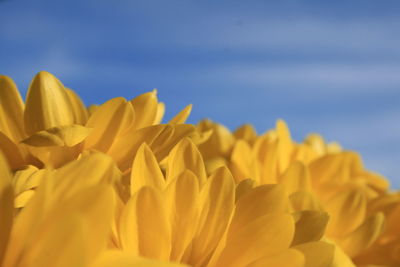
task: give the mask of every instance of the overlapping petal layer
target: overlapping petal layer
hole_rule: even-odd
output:
[[[233,132],[221,125],[205,119],[197,125],[185,124],[192,107],[187,106],[166,124],[161,124],[165,108],[164,104],[158,101],[156,90],[138,96],[131,100],[115,98],[97,106],[86,108],[75,92],[67,88],[49,72],[40,72],[32,81],[24,104],[13,81],[7,76],[0,77],[0,267],[56,266],[100,267],[113,266],[207,266],[211,267],[230,266],[295,266],[319,267],[340,266],[400,266],[400,195],[389,191],[387,181],[379,175],[365,169],[358,153],[344,150],[336,143],[326,143],[320,135],[312,134],[300,143],[293,141],[285,121],[278,120],[275,128],[259,136],[250,125],[245,125]]]

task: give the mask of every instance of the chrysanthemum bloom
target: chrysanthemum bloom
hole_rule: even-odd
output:
[[[201,137],[197,135],[193,125],[183,124],[192,109],[190,105],[183,110],[167,124],[159,124],[163,116],[164,110],[164,104],[158,102],[155,91],[143,94],[129,101],[122,98],[114,98],[99,106],[90,114],[77,96],[72,90],[65,88],[59,80],[49,73],[41,71],[32,81],[27,94],[26,105],[22,100],[13,81],[5,76],[0,76],[0,149],[5,155],[12,169],[18,170],[15,181],[21,178],[23,182],[17,182],[16,193],[18,197],[16,204],[22,207],[33,193],[31,189],[37,186],[41,179],[42,173],[38,173],[36,168],[58,168],[70,161],[76,160],[83,151],[97,150],[110,155],[118,166],[123,172],[128,170],[138,147],[144,142],[152,146],[159,160],[163,159],[169,151],[182,137],[191,136],[201,143]],[[24,181],[29,179],[29,184]]]
[[[238,129],[232,134],[221,126],[205,120],[198,126],[200,130],[210,129],[217,129],[208,141],[199,146],[208,163],[210,169],[226,164],[231,169],[237,183],[262,184],[281,184],[285,185],[294,210],[299,211],[303,210],[326,211],[330,218],[325,237],[339,246],[335,258],[339,266],[352,266],[352,262],[344,257],[356,258],[376,241],[383,229],[384,215],[378,211],[368,212],[370,203],[386,195],[388,185],[387,181],[378,175],[364,169],[359,156],[355,152],[343,151],[337,143],[326,144],[319,135],[311,135],[301,144],[294,143],[291,139],[289,130],[283,121],[278,121],[276,128],[259,137],[250,126],[246,125]],[[345,257],[343,251],[348,255]]]
[[[141,95],[130,101],[120,98],[114,98],[99,106],[86,108],[75,93],[47,72],[41,72],[32,81],[24,104],[12,80],[0,75],[0,149],[5,157],[0,156],[0,266],[80,266],[84,267],[139,266],[177,266],[173,263],[194,266],[347,266],[375,264],[397,266],[400,234],[396,227],[398,221],[398,197],[387,192],[388,185],[385,179],[364,169],[358,154],[343,150],[336,143],[326,144],[319,135],[310,135],[302,144],[292,141],[289,130],[283,121],[278,121],[276,128],[259,137],[251,126],[245,125],[232,133],[221,125],[206,120],[195,126],[184,123],[190,112],[191,106],[187,107],[166,124],[160,124],[165,106],[158,102],[155,91]]]

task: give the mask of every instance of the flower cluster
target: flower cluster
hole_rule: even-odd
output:
[[[295,267],[400,266],[400,194],[389,191],[387,181],[379,175],[365,169],[358,153],[344,150],[336,143],[326,143],[320,135],[310,135],[301,143],[294,142],[284,121],[278,120],[275,128],[261,135],[257,134],[250,125],[245,125],[233,132],[219,124],[205,119],[197,125],[185,124],[191,110],[190,104],[167,123],[162,124],[165,106],[159,101],[155,90],[132,99],[114,98],[98,106],[85,107],[78,96],[50,73],[40,71],[31,83],[24,103],[12,79],[0,75],[0,266],[5,267],[111,267],[148,266],[269,267],[282,266]]]

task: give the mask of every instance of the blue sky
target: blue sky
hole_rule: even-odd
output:
[[[122,0],[75,0],[63,1],[1,0],[0,5],[0,73],[12,76],[24,94],[30,80],[39,70],[47,70],[59,77],[65,85],[76,90],[87,104],[100,103],[115,96],[130,98],[154,88],[158,88],[159,98],[167,104],[167,118],[191,102],[194,106],[190,122],[195,122],[206,117],[222,123],[233,129],[244,123],[252,123],[260,133],[273,126],[278,117],[287,121],[295,139],[299,141],[311,132],[319,132],[329,141],[339,141],[345,148],[359,151],[363,157],[366,167],[387,176],[392,182],[394,188],[400,188],[400,19],[400,1],[240,1],[148,0],[144,1]]]

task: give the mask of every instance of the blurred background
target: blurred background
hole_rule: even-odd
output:
[[[373,1],[369,0],[337,1],[240,1],[148,0],[144,1],[124,0],[71,0],[67,1],[41,0],[0,0],[0,73],[13,77],[24,96],[32,77],[40,70],[46,70],[54,74],[67,86],[77,91],[86,104],[100,103],[117,96],[132,97],[157,87],[160,100],[167,104],[167,119],[191,102],[194,106],[189,122],[195,123],[204,118],[210,118],[234,129],[244,123],[252,123],[259,133],[273,127],[277,118],[286,119],[295,140],[300,141],[310,132],[319,132],[329,141],[338,141],[346,148],[360,152],[367,168],[383,174],[391,180],[393,188],[400,189],[400,1]]]

